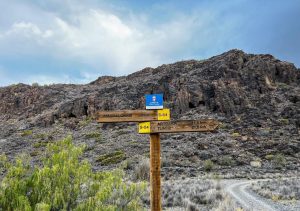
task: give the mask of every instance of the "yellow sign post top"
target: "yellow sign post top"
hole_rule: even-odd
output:
[[[164,109],[160,110],[157,110],[158,117],[158,121],[166,121],[170,120],[170,110],[168,109]]]
[[[150,128],[151,126],[150,122],[143,122],[138,124],[140,125],[138,126],[139,128],[139,133],[142,134],[150,134],[151,130]]]

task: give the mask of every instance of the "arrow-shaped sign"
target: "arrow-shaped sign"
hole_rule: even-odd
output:
[[[145,122],[139,123],[139,133],[143,134],[156,133],[165,133],[186,132],[204,132],[213,131],[218,127],[219,123],[218,121],[210,119],[204,119],[202,120],[184,120],[172,121],[164,122],[160,121],[152,122]]]
[[[102,123],[123,122],[135,122],[156,121],[166,121],[170,120],[170,110],[168,109],[162,109],[160,110],[129,110],[109,111],[101,111],[96,114],[97,123],[98,122]]]

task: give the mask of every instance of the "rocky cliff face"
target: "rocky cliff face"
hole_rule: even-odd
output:
[[[16,131],[34,128],[52,128],[61,122],[76,129],[79,120],[93,115],[99,110],[132,109],[145,109],[144,95],[148,93],[164,93],[165,106],[171,109],[172,118],[194,118],[204,115],[212,116],[221,120],[228,127],[224,129],[227,134],[236,133],[240,134],[239,138],[244,137],[245,141],[240,145],[241,149],[254,153],[261,158],[264,154],[251,149],[251,143],[246,140],[252,140],[264,138],[267,140],[283,139],[289,138],[294,141],[291,148],[290,153],[299,157],[300,97],[300,72],[293,64],[281,61],[270,55],[259,55],[247,54],[239,50],[232,50],[223,54],[201,61],[192,60],[179,62],[154,68],[147,68],[124,77],[101,77],[89,84],[83,85],[68,85],[32,86],[21,84],[0,88],[0,121],[3,126],[0,132],[0,137],[9,137]],[[275,151],[284,146],[277,142]],[[230,147],[225,147],[220,153],[230,151]],[[205,156],[194,155],[201,160],[209,157]],[[268,143],[272,149],[275,145]],[[10,124],[12,128],[6,129]],[[263,144],[261,148],[268,147]]]
[[[34,120],[32,124],[49,125],[60,118],[80,117],[86,115],[93,115],[98,110],[131,109],[144,108],[144,94],[149,93],[164,93],[166,105],[171,109],[174,117],[196,108],[201,108],[231,116],[237,114],[242,114],[247,110],[256,109],[260,110],[267,106],[270,113],[277,112],[278,115],[287,115],[282,111],[276,110],[278,103],[284,103],[299,104],[299,92],[300,74],[293,64],[279,61],[270,55],[256,55],[246,54],[236,49],[204,61],[188,61],[180,62],[169,65],[163,65],[157,68],[148,68],[124,77],[101,77],[88,85],[58,85],[44,86],[14,85],[0,89],[0,113],[6,115],[6,119],[12,118]],[[278,99],[277,95],[282,95],[285,99]],[[289,88],[288,91],[281,88]]]

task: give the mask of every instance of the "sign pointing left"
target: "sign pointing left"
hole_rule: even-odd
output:
[[[103,123],[124,122],[135,122],[156,121],[166,121],[170,120],[170,110],[168,109],[163,109],[161,110],[129,110],[109,111],[101,111],[96,114],[97,123],[98,122]]]

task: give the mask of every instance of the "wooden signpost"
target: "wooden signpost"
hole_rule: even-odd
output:
[[[169,133],[192,132],[207,132],[216,130],[219,124],[216,120],[211,119],[193,120],[184,120],[170,121],[170,109],[163,109],[161,110],[132,110],[110,111],[102,111],[97,113],[97,121],[101,123],[126,122],[140,122],[138,127],[139,133],[144,134],[150,134],[150,184],[151,188],[150,192],[151,210],[154,211],[161,211],[161,174],[160,147],[161,149],[160,140],[160,133]]]
[[[129,110],[109,111],[103,111],[97,112],[96,117],[97,121],[101,123],[126,122],[136,122],[153,121],[157,121],[157,120],[161,121],[165,121],[170,120],[170,110],[168,109],[162,109],[160,110]]]
[[[218,122],[216,120],[208,119],[204,119],[202,120],[184,120],[170,121],[164,122],[160,121],[152,122],[145,122],[139,123],[139,133],[143,134],[158,133],[168,133],[189,132],[206,132],[215,130],[218,126]]]

